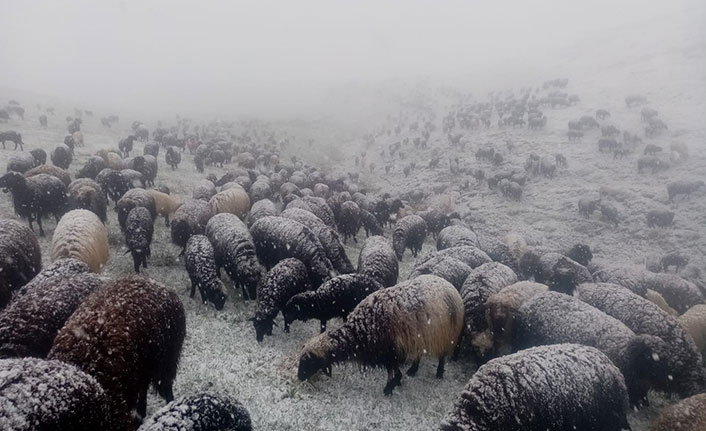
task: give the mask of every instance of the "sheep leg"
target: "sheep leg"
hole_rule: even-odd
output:
[[[41,216],[38,215],[36,219],[38,226],[39,226],[40,236],[45,236],[45,234],[43,230],[41,219]]]
[[[401,384],[402,375],[400,369],[395,365],[388,365],[387,368],[388,376],[388,380],[383,392],[384,392],[384,395],[388,396],[392,395],[393,390],[396,386],[400,386]]]
[[[321,320],[320,323],[320,331],[321,333],[325,332],[327,323],[327,320]]]
[[[195,294],[196,287],[194,283],[192,283],[191,286],[190,294],[190,298],[193,298]]]
[[[137,413],[143,418],[146,416],[147,392],[147,388],[144,388],[144,390],[141,390],[138,395],[137,409]]]
[[[458,358],[460,354],[462,342],[463,335],[463,331],[459,336],[456,345],[452,354],[452,360],[454,361],[458,360]]]
[[[165,223],[166,227],[169,227],[170,225],[169,219],[169,215],[167,215],[169,214],[165,215]]]
[[[442,355],[439,359],[436,373],[436,377],[439,379],[443,378],[444,372],[445,361],[445,357]]]
[[[420,361],[420,358],[416,358],[413,362],[410,368],[407,370],[406,375],[411,377],[415,376],[418,370]]]

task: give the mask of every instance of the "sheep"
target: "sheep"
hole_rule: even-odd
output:
[[[272,195],[271,185],[269,179],[263,178],[255,181],[251,186],[249,192],[251,201],[256,202],[262,200],[269,200]]]
[[[376,217],[371,213],[367,210],[361,209],[360,211],[361,219],[361,223],[366,233],[366,237],[370,237],[372,235],[383,235],[383,229]]]
[[[702,355],[706,354],[706,305],[702,304],[697,304],[688,309],[687,311],[677,318],[678,322],[691,337],[695,344],[698,350]]]
[[[60,168],[64,169],[68,169],[73,159],[72,153],[71,149],[67,146],[63,144],[59,144],[51,153],[51,160],[54,165]]]
[[[91,271],[98,273],[102,271],[109,258],[108,230],[93,212],[82,209],[76,209],[68,212],[63,216],[57,225],[52,238],[52,261],[63,258],[71,257],[83,261],[90,267]]]
[[[107,403],[106,393],[95,378],[72,365],[57,361],[49,361],[31,358],[0,360],[0,417],[0,428],[5,430],[22,431],[52,430],[57,431],[89,431],[106,429]]]
[[[130,170],[114,171],[110,168],[106,168],[99,172],[99,174],[95,177],[95,181],[100,184],[107,197],[114,201],[116,205],[119,200],[131,189],[136,188],[144,188],[144,183],[141,174]],[[138,175],[137,177],[133,177],[133,173]]]
[[[646,216],[647,224],[649,228],[660,227],[665,227],[672,226],[675,213],[667,210],[650,210]]]
[[[0,132],[0,140],[2,143],[4,149],[6,149],[5,144],[6,141],[8,141],[15,143],[14,150],[17,150],[18,146],[20,147],[20,151],[24,151],[23,147],[23,143],[21,134],[11,130],[4,132]]]
[[[531,348],[493,360],[480,367],[469,381],[452,410],[441,423],[440,430],[445,431],[491,431],[530,430],[591,430],[618,431],[630,428],[625,412],[628,406],[626,383],[620,371],[605,354],[592,347],[575,344],[558,344]]]
[[[257,201],[253,204],[247,217],[248,227],[252,226],[258,219],[268,216],[277,216],[277,211],[273,202],[268,199],[262,199]]]
[[[634,293],[642,297],[646,297],[648,292],[646,285],[642,282],[643,274],[643,270],[638,270],[628,267],[604,267],[592,274],[595,282],[613,283],[625,287]]]
[[[11,156],[8,160],[6,172],[16,172],[23,173],[31,169],[37,165],[37,161],[35,159],[31,154],[22,152],[24,153],[15,154]]]
[[[218,278],[214,249],[209,240],[205,235],[193,235],[188,239],[184,255],[185,266],[191,281],[191,289],[190,296],[192,299],[198,286],[201,299],[204,304],[208,301],[212,302],[217,310],[223,309],[226,298],[225,287],[219,277]]]
[[[32,288],[36,284],[42,283],[48,278],[60,276],[71,277],[90,272],[90,269],[86,263],[80,260],[72,258],[65,258],[61,259],[58,259],[42,269],[30,282],[20,289],[20,294]]]
[[[27,227],[14,220],[6,219],[0,219],[0,256],[4,256],[0,261],[0,309],[4,308],[10,300],[12,292],[24,286],[38,274],[42,267],[41,251],[38,240],[32,231]]]
[[[280,217],[263,217],[253,224],[250,230],[258,257],[267,267],[271,267],[284,258],[293,257],[302,261],[309,270],[309,276],[313,286],[318,287],[330,277],[333,267],[325,252],[324,248],[314,233],[304,225],[292,220]]]
[[[330,377],[332,364],[350,359],[369,367],[385,367],[388,373],[388,380],[383,392],[390,396],[394,388],[401,384],[402,375],[398,367],[410,357],[414,362],[407,373],[410,377],[416,374],[421,356],[426,354],[439,358],[436,375],[438,379],[443,377],[445,358],[456,349],[463,327],[463,304],[457,290],[447,281],[432,275],[423,275],[416,278],[370,294],[349,314],[345,323],[336,329],[327,331],[308,341],[300,354],[298,369],[298,380],[306,380],[322,369]]]
[[[625,377],[631,404],[638,405],[645,397],[656,376],[667,379],[658,360],[662,354],[667,354],[666,343],[657,337],[645,334],[637,335],[623,323],[575,297],[556,292],[549,291],[534,296],[523,304],[516,314],[513,334],[513,347],[517,350],[533,346],[571,342],[598,348],[610,358],[622,372]]]
[[[142,178],[143,178],[146,186],[154,186],[154,181],[158,172],[158,166],[157,159],[151,155],[146,155],[142,156],[137,156],[131,159],[126,162],[126,167],[142,174]]]
[[[306,266],[300,260],[293,258],[288,258],[282,260],[273,267],[262,280],[258,288],[256,310],[254,318],[252,319],[256,334],[256,341],[261,342],[265,335],[272,335],[272,328],[274,319],[292,297],[309,289],[310,285]],[[289,333],[289,326],[293,319],[288,320],[283,311],[285,317],[284,326],[284,331]]]
[[[258,261],[255,247],[252,236],[242,221],[236,215],[225,213],[212,216],[206,225],[205,234],[213,246],[217,270],[224,268],[236,287],[240,287],[243,293],[243,297],[249,299],[255,299],[257,287],[263,274],[264,270]]]
[[[691,307],[704,302],[704,297],[698,287],[692,283],[675,274],[657,274],[642,270],[644,271],[640,272],[641,277],[640,282],[647,288],[655,291],[661,294],[670,306],[680,313],[684,313]]]
[[[291,208],[282,212],[279,216],[299,222],[309,228],[317,237],[324,248],[326,254],[336,271],[342,274],[355,272],[353,266],[346,253],[337,233],[312,213],[296,208]]]
[[[515,272],[519,272],[519,260],[506,243],[492,236],[477,236],[477,247],[488,255],[493,261],[501,263],[509,267]]]
[[[622,286],[604,283],[595,284],[591,283],[580,284],[577,290],[578,298],[607,314],[619,320],[637,334],[647,334],[661,338],[666,344],[669,353],[660,356],[659,362],[663,364],[664,372],[670,376],[664,379],[663,384],[660,388],[668,392],[678,394],[683,397],[690,396],[706,389],[706,369],[703,365],[701,356],[692,339],[674,318],[670,316],[649,300],[638,296]]]
[[[192,198],[195,199],[203,200],[207,202],[216,194],[216,187],[212,181],[206,180],[202,180],[195,185],[192,195]]]
[[[85,145],[84,137],[83,132],[79,131],[77,131],[72,134],[72,137],[76,147],[84,147]]]
[[[460,246],[469,246],[478,247],[478,239],[475,233],[467,227],[456,225],[451,225],[441,230],[438,235],[436,245],[438,250],[442,250],[448,248]]]
[[[173,146],[169,146],[165,154],[165,160],[167,164],[173,169],[171,170],[176,170],[181,162],[181,153],[177,149],[177,148]]]
[[[584,196],[579,199],[578,204],[578,208],[579,214],[585,216],[583,217],[589,218],[593,213],[597,209],[601,203],[601,199],[599,198],[596,199],[594,196]]]
[[[160,147],[158,142],[149,142],[144,145],[143,150],[143,155],[150,155],[154,157],[158,157]]]
[[[426,223],[428,229],[432,234],[433,239],[436,240],[438,235],[440,231],[449,225],[449,215],[445,214],[439,210],[435,208],[430,209],[417,213]]]
[[[202,200],[194,199],[187,199],[175,212],[171,221],[171,225],[170,229],[171,235],[171,241],[182,248],[180,256],[184,253],[188,239],[191,235],[204,234],[208,222],[213,214],[209,203]]]
[[[312,317],[320,321],[321,333],[326,330],[327,321],[337,317],[345,319],[362,300],[372,293],[383,288],[381,284],[373,278],[362,274],[344,274],[330,279],[314,291],[298,293],[289,299],[282,311],[286,327],[296,320],[306,321]]]
[[[110,413],[107,417],[110,430],[134,428],[132,410],[136,408],[139,416],[144,417],[146,412],[146,395],[150,382],[155,386],[160,396],[170,403],[174,398],[172,388],[176,373],[186,328],[184,308],[176,292],[151,279],[138,276],[134,276],[110,281],[81,304],[57,335],[47,359],[56,359],[76,366],[83,371],[95,377],[107,394]]]
[[[701,180],[697,181],[686,181],[682,180],[667,184],[667,189],[669,201],[673,202],[675,197],[678,195],[684,195],[688,198],[692,192],[693,193],[701,188],[706,188],[705,182]]]
[[[335,229],[336,227],[336,223],[333,212],[327,203],[325,199],[319,197],[311,196],[303,196],[301,199],[307,204],[312,212],[328,226]]]
[[[67,189],[63,182],[57,178],[46,174],[39,174],[26,179],[20,172],[9,172],[0,178],[0,187],[11,190],[15,212],[20,218],[27,219],[31,230],[33,230],[33,222],[37,221],[41,237],[45,235],[42,225],[42,219],[51,213],[57,221],[66,212],[67,200]]]
[[[613,204],[607,203],[600,203],[601,220],[606,222],[613,223],[617,227],[619,223],[618,210]]]
[[[577,284],[581,283],[592,282],[593,278],[587,268],[570,258],[561,254],[552,252],[538,254],[533,251],[529,251],[523,257],[520,262],[520,270],[523,276],[527,278],[532,278],[537,282],[549,285],[552,290],[562,291],[566,293],[571,293]]]
[[[242,187],[235,187],[220,192],[214,195],[209,201],[212,214],[226,213],[230,213],[235,215],[242,219],[244,218],[250,208],[250,200],[248,195]]]
[[[40,148],[36,148],[38,149],[34,149],[29,152],[35,160],[35,166],[46,164],[47,156],[47,155],[46,151]]]
[[[416,263],[409,277],[411,279],[422,274],[432,274],[442,278],[450,282],[459,292],[472,268],[459,260],[453,257],[446,255],[437,254],[433,257],[426,260],[421,264]]]
[[[9,304],[0,314],[0,357],[4,358],[15,357],[31,357],[44,358],[48,354],[57,333],[63,326],[66,321],[87,296],[101,287],[102,283],[98,277],[91,273],[66,276],[62,275],[45,278],[37,282],[32,282],[18,295]]]
[[[337,220],[338,229],[343,235],[343,243],[345,244],[348,238],[351,237],[357,244],[357,240],[356,236],[360,228],[361,224],[360,209],[356,203],[352,201],[346,201],[341,204],[340,211]]]
[[[423,219],[417,215],[407,215],[396,222],[393,232],[393,248],[398,260],[402,260],[405,249],[409,248],[412,252],[413,257],[417,257],[418,252],[420,251],[427,234],[427,226]]]
[[[106,150],[101,150],[96,153],[96,157],[97,156],[101,157],[104,161],[107,167],[114,170],[121,170],[125,168],[124,162],[121,155],[115,152]]]
[[[71,182],[71,176],[66,170],[59,168],[55,166],[43,164],[35,167],[23,173],[26,178],[28,178],[40,174],[47,174],[55,177],[59,179],[68,187]]]
[[[492,262],[492,259],[483,251],[473,246],[456,246],[437,251],[433,251],[418,259],[415,263],[415,265],[422,265],[429,260],[434,258],[437,256],[448,256],[459,260],[473,269],[478,267],[483,264]]]
[[[156,412],[141,425],[138,431],[215,431],[219,430],[238,431],[252,431],[252,423],[248,412],[244,406],[234,398],[225,394],[205,393],[199,393],[178,398],[163,407]]]
[[[138,206],[131,209],[128,214],[124,231],[127,252],[131,253],[133,260],[135,272],[140,273],[140,267],[147,268],[147,260],[151,255],[151,244],[154,230],[153,219],[148,209],[144,207]]]
[[[682,400],[662,410],[655,423],[653,431],[697,431],[706,429],[706,394],[698,394]]]
[[[133,150],[134,141],[138,138],[134,135],[130,135],[125,138],[120,140],[118,144],[118,148],[120,152],[124,159],[125,158],[129,157],[129,153]]]
[[[647,299],[659,307],[661,310],[674,317],[679,316],[679,313],[675,310],[669,305],[661,294],[657,292],[650,289],[646,290],[645,298]]]
[[[68,187],[67,207],[69,210],[78,209],[85,209],[90,211],[97,215],[100,220],[105,224],[107,221],[107,204],[104,191],[100,185],[92,179],[86,178],[81,178],[72,182]]]
[[[122,231],[125,231],[128,214],[134,207],[144,207],[148,210],[153,220],[155,219],[157,214],[156,203],[151,193],[141,188],[134,188],[127,191],[116,203],[116,210],[118,213],[118,221]]]
[[[665,170],[669,168],[669,163],[665,161],[654,156],[643,156],[638,159],[637,164],[638,169],[638,173],[640,173],[646,168],[650,168],[652,174],[654,174],[661,170]]]
[[[399,263],[389,241],[381,236],[370,236],[364,243],[359,255],[357,273],[366,275],[374,279],[386,288],[395,285],[397,282],[399,271]]]

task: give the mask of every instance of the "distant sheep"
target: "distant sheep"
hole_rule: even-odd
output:
[[[616,431],[630,428],[625,412],[628,406],[626,384],[620,371],[605,354],[594,348],[577,344],[558,344],[532,348],[493,360],[482,366],[476,371],[451,411],[441,424],[441,431],[501,431],[521,429],[532,430],[593,430]]]
[[[309,207],[312,213],[313,213],[323,221],[327,225],[332,228],[336,228],[336,223],[334,218],[334,214],[332,210],[323,198],[312,196],[303,196],[302,199]]]
[[[20,151],[24,151],[23,148],[23,143],[21,134],[11,130],[10,131],[0,132],[0,140],[2,143],[4,149],[6,149],[5,144],[6,140],[14,143],[14,150],[17,150],[18,146],[20,147]]]
[[[4,256],[0,261],[0,309],[4,308],[11,298],[12,292],[24,286],[38,274],[42,268],[41,250],[35,234],[27,227],[14,220],[6,219],[0,219],[0,256]]]
[[[356,203],[352,201],[346,201],[341,204],[340,212],[337,221],[338,229],[343,235],[343,243],[345,244],[349,236],[357,243],[357,234],[361,226],[361,222],[360,209]]]
[[[21,152],[23,153],[14,154],[9,157],[6,170],[8,172],[16,172],[23,173],[30,170],[37,165],[37,161],[32,154]]]
[[[127,191],[116,203],[116,210],[118,213],[118,221],[120,226],[123,231],[126,229],[127,217],[131,210],[136,207],[143,207],[148,210],[153,220],[157,217],[156,203],[151,193],[141,188],[134,188]]]
[[[109,251],[108,234],[106,228],[94,213],[83,209],[77,209],[68,212],[63,216],[57,225],[52,238],[52,261],[69,257],[83,261],[90,267],[92,271],[98,273],[102,271],[109,258]]]
[[[288,258],[282,260],[269,271],[258,288],[256,311],[253,320],[257,341],[261,342],[265,335],[272,335],[272,328],[274,319],[292,297],[309,289],[310,285],[306,266],[300,260],[293,258]],[[289,326],[292,320],[285,316],[284,331],[289,333]]]
[[[204,234],[207,224],[213,214],[211,208],[208,203],[202,200],[192,199],[187,199],[175,212],[171,221],[171,241],[182,248],[181,254],[183,254],[188,240],[191,235]]]
[[[353,360],[364,366],[385,367],[388,373],[388,380],[384,390],[385,395],[391,395],[394,388],[400,385],[402,377],[399,367],[408,357],[414,360],[407,374],[411,376],[416,374],[421,356],[426,354],[439,358],[436,375],[443,378],[445,358],[456,349],[463,327],[463,304],[458,292],[451,284],[440,278],[430,275],[423,275],[389,288],[376,291],[363,300],[349,315],[345,323],[337,329],[328,331],[308,341],[300,355],[298,374],[299,380],[306,380],[322,369],[330,376],[332,363]]]
[[[59,179],[68,187],[71,182],[72,182],[70,174],[66,170],[59,168],[55,166],[43,164],[35,167],[29,170],[24,173],[25,177],[28,178],[40,174],[45,174],[53,176]]]
[[[138,431],[218,431],[222,430],[233,431],[252,431],[252,423],[248,412],[244,406],[234,398],[224,394],[199,393],[178,398],[160,409],[142,424]]]
[[[427,234],[427,227],[425,222],[419,215],[409,215],[397,221],[393,231],[393,246],[398,260],[402,259],[405,249],[408,248],[412,251],[412,255],[416,257],[422,246]]]
[[[695,284],[675,274],[666,274],[662,273],[658,274],[652,273],[648,271],[643,271],[639,273],[640,275],[640,282],[648,289],[654,290],[662,295],[669,305],[680,313],[683,313],[693,306],[704,302],[704,296]]]
[[[140,272],[140,267],[147,268],[147,260],[151,255],[151,246],[154,229],[154,221],[148,209],[144,207],[138,206],[131,209],[128,214],[124,231],[126,246],[132,257],[136,274]]]
[[[51,153],[51,160],[54,165],[65,170],[68,169],[73,159],[72,151],[69,147],[63,144],[59,144]]]
[[[174,170],[178,168],[178,166],[181,162],[181,153],[177,149],[177,148],[173,146],[169,146],[165,154],[165,160],[168,165]]]
[[[190,297],[193,297],[197,287],[204,305],[208,300],[215,305],[216,310],[221,310],[224,306],[227,295],[226,296],[225,287],[219,277],[217,271],[214,249],[209,240],[205,235],[192,235],[187,242],[184,257],[185,266],[191,282],[191,290]]]
[[[667,186],[668,197],[671,203],[677,195],[684,195],[688,198],[692,192],[693,193],[702,188],[706,189],[706,183],[701,180],[696,181],[678,181],[670,183]]]
[[[169,402],[174,398],[172,388],[176,373],[186,328],[184,309],[179,297],[174,291],[151,279],[135,276],[111,281],[81,304],[58,334],[48,357],[74,365],[96,378],[105,391],[108,399],[110,413],[106,416],[110,430],[135,429],[133,410],[141,417],[145,417],[147,389],[152,382],[160,396]]]
[[[10,172],[0,178],[0,187],[7,189],[12,193],[15,212],[22,218],[28,220],[30,229],[33,229],[33,221],[36,221],[39,227],[40,236],[44,235],[42,224],[42,219],[52,214],[57,221],[66,212],[67,202],[67,189],[63,182],[57,178],[46,174],[40,174],[27,178],[17,172]]]

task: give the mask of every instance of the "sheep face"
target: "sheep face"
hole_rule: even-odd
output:
[[[25,182],[25,178],[21,173],[15,172],[9,172],[0,178],[0,188],[3,188],[4,191],[7,192],[7,190],[13,190],[17,187]]]
[[[211,292],[208,299],[213,303],[216,310],[222,310],[224,306],[227,296],[224,291],[223,285],[219,280],[217,288],[208,290]]]
[[[266,319],[260,320],[252,319],[256,334],[256,339],[258,343],[263,341],[265,335],[272,336],[273,319]]]
[[[331,359],[329,354],[330,350],[330,342],[327,333],[323,333],[308,342],[305,346],[300,356],[298,371],[298,379],[301,381],[307,380],[319,371],[323,370],[326,375],[330,377],[332,373],[331,370]]]
[[[286,327],[293,322],[297,320],[305,321],[308,320],[308,316],[302,310],[305,305],[306,301],[306,296],[302,294],[299,294],[294,296],[290,299],[282,310]]]

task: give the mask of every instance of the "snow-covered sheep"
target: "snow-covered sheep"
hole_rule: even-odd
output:
[[[202,180],[196,184],[193,190],[192,195],[193,199],[203,200],[207,202],[215,195],[217,191],[215,185],[212,181],[206,180]]]
[[[241,288],[244,298],[255,299],[257,286],[264,272],[258,260],[252,236],[242,221],[235,214],[222,213],[212,217],[206,225],[205,233],[214,248],[216,266],[218,271],[223,267],[237,288]]]
[[[157,214],[164,217],[166,226],[170,226],[169,216],[175,212],[180,207],[182,203],[180,201],[166,193],[156,190],[151,189],[146,191],[151,194],[155,202]]]
[[[645,298],[647,295],[647,286],[642,282],[643,274],[643,270],[638,270],[634,268],[625,266],[606,266],[599,269],[592,274],[595,282],[613,283],[625,287],[634,293]]]
[[[216,266],[214,249],[209,240],[205,235],[192,235],[187,242],[184,256],[185,266],[191,281],[191,289],[190,298],[194,296],[197,286],[201,296],[201,299],[204,304],[208,301],[214,304],[216,309],[221,310],[224,306],[226,297],[225,287],[218,276]]]
[[[437,237],[437,250],[442,250],[453,247],[462,246],[469,246],[478,247],[478,239],[476,235],[473,231],[466,227],[458,225],[451,225],[441,230]]]
[[[114,170],[119,171],[125,168],[123,159],[121,155],[113,151],[109,151],[104,149],[96,152],[96,156],[101,157],[104,161],[107,168]]]
[[[22,153],[13,155],[9,158],[7,163],[6,172],[14,172],[23,173],[37,166],[37,162],[35,158],[29,153],[22,152]]]
[[[503,238],[503,242],[513,256],[515,261],[519,263],[519,261],[523,255],[527,252],[528,248],[527,243],[524,237],[520,234],[516,232],[508,232]]]
[[[211,211],[214,215],[221,213],[229,213],[237,216],[242,219],[244,218],[250,208],[250,199],[246,191],[241,187],[233,187],[226,190],[223,190],[216,194],[209,200],[209,204],[211,207]]]
[[[574,245],[566,254],[566,256],[575,261],[584,267],[588,266],[594,256],[589,245],[579,243]]]
[[[309,271],[309,276],[313,286],[317,287],[332,276],[333,267],[321,243],[311,230],[299,222],[281,217],[263,217],[253,224],[250,231],[259,258],[264,265],[271,267],[281,260],[290,257],[298,258],[306,265]]]
[[[437,377],[443,377],[445,358],[456,349],[463,327],[463,304],[457,290],[447,281],[432,275],[423,275],[389,288],[378,290],[367,297],[349,314],[345,323],[337,329],[327,331],[308,341],[301,353],[298,368],[298,380],[308,379],[321,369],[330,376],[332,363],[353,360],[364,366],[385,367],[388,373],[388,380],[383,392],[390,396],[394,388],[401,384],[402,375],[398,367],[410,357],[414,361],[407,374],[411,376],[416,373],[422,355],[427,354],[438,358]]]
[[[590,272],[587,268],[570,258],[561,254],[553,252],[543,253],[538,253],[534,251],[528,251],[522,258],[520,262],[520,269],[523,275],[527,278],[533,278],[535,282],[546,284],[553,290],[571,294],[577,284],[593,282],[593,278]]]
[[[181,154],[175,146],[169,146],[165,154],[165,160],[168,165],[174,170],[178,168],[178,166],[181,162]]]
[[[670,306],[669,305],[661,294],[648,288],[646,293],[645,298],[649,300],[656,305],[663,311],[672,316],[679,316],[679,313]]]
[[[0,226],[0,264],[0,310],[10,301],[13,291],[18,289],[30,282],[40,271],[42,267],[41,250],[35,234],[27,227],[14,220],[6,219],[0,219]]]
[[[183,306],[176,292],[149,278],[136,276],[110,281],[81,304],[57,335],[48,357],[74,365],[96,378],[107,394],[109,406],[108,429],[134,429],[133,408],[143,418],[146,412],[146,397],[150,382],[155,386],[160,396],[169,402],[174,398],[172,388],[185,334],[185,315]]]
[[[87,273],[91,271],[87,264],[80,260],[73,258],[63,258],[55,261],[45,267],[28,283],[20,289],[20,292],[27,290],[49,278],[57,276],[71,277],[82,274]]]
[[[46,278],[39,282],[31,282],[22,292],[16,296],[0,314],[0,357],[33,357],[44,358],[49,351],[56,335],[83,300],[103,284],[96,275],[89,273],[72,276],[57,276]]]
[[[254,181],[250,188],[249,192],[250,196],[252,202],[256,202],[262,200],[269,200],[272,196],[272,191],[271,182],[265,177],[258,179]]]
[[[45,174],[53,176],[60,180],[68,187],[72,181],[69,172],[61,168],[52,165],[42,164],[35,167],[23,173],[26,178],[28,178],[40,174]]]
[[[118,213],[118,219],[120,227],[124,231],[126,227],[126,223],[127,217],[131,210],[136,207],[143,207],[148,209],[153,220],[157,217],[156,203],[151,193],[144,189],[140,188],[134,188],[127,191],[118,201],[116,205],[116,209]]]
[[[30,151],[29,152],[33,157],[35,160],[35,166],[46,164],[47,156],[47,154],[45,150],[41,148],[37,148]]]
[[[207,393],[199,393],[181,397],[171,402],[157,411],[141,425],[138,431],[252,431],[252,423],[247,409],[234,398],[225,394]]]
[[[360,229],[361,225],[360,209],[356,203],[352,201],[346,201],[341,204],[340,212],[337,221],[338,230],[343,234],[343,242],[345,243],[350,236],[357,244],[357,234]]]
[[[665,377],[662,366],[656,361],[661,353],[665,352],[666,345],[659,337],[643,334],[637,335],[623,323],[588,304],[574,297],[557,292],[550,291],[533,296],[521,306],[516,315],[513,333],[513,347],[518,350],[533,346],[562,343],[578,343],[597,348],[607,355],[625,376],[631,403],[636,406],[644,399],[656,376]]]
[[[693,395],[706,390],[706,369],[703,364],[703,359],[692,339],[676,320],[650,301],[635,294],[621,286],[604,283],[588,283],[579,285],[576,297],[609,315],[619,320],[637,334],[646,334],[658,337],[666,343],[667,350],[663,352],[658,352],[659,358],[655,360],[663,365],[663,374],[669,375],[656,388],[685,397]]]
[[[106,393],[95,378],[73,366],[59,361],[49,361],[31,358],[0,360],[0,429],[16,431],[35,431],[39,430],[66,431],[89,431],[106,429],[107,403]]]
[[[428,231],[432,234],[434,240],[436,240],[440,231],[449,225],[449,221],[450,217],[442,212],[436,208],[432,208],[425,211],[422,211],[417,213],[425,222],[427,226]]]
[[[320,219],[312,213],[298,208],[288,208],[279,215],[286,218],[299,222],[309,228],[317,237],[324,248],[326,255],[337,272],[341,274],[345,274],[354,272],[354,268],[341,243],[337,232],[328,226]]]
[[[248,226],[252,226],[258,219],[268,216],[277,216],[277,210],[274,204],[271,200],[267,199],[262,199],[255,202],[252,206],[247,218]]]
[[[644,270],[641,273],[641,280],[645,287],[661,294],[670,306],[680,313],[684,313],[691,307],[695,305],[704,303],[704,297],[696,285],[689,281],[675,274],[654,273]]]
[[[273,267],[262,280],[258,287],[256,311],[253,320],[257,341],[261,342],[265,335],[271,335],[274,319],[287,303],[287,301],[295,295],[306,291],[310,286],[307,269],[305,265],[299,260],[294,258],[288,258],[282,260]],[[284,331],[289,333],[289,323],[292,321],[285,318]]]
[[[422,274],[430,274],[438,276],[450,282],[459,292],[466,279],[473,269],[456,258],[446,255],[437,254],[420,265],[415,265],[409,277],[411,279]]]
[[[464,302],[464,312],[467,331],[480,332],[486,329],[485,314],[485,304],[489,297],[504,288],[517,282],[517,275],[507,266],[497,262],[492,262],[482,265],[472,270],[469,274],[462,286],[460,291]]]
[[[327,321],[336,317],[345,318],[366,297],[372,293],[383,288],[381,284],[371,277],[361,274],[344,274],[330,279],[314,291],[305,292],[296,294],[288,301],[283,309],[283,314],[286,325],[296,320],[318,319],[321,323],[321,332],[325,331]]]
[[[65,170],[68,169],[73,159],[73,152],[67,145],[63,144],[59,144],[51,153],[51,160],[54,165]]]
[[[79,178],[69,184],[68,191],[67,205],[69,210],[78,209],[85,209],[90,211],[97,215],[101,222],[106,223],[107,219],[107,203],[103,189],[96,181],[88,178]]]
[[[372,235],[383,235],[383,228],[375,216],[367,210],[361,209],[360,212],[361,219],[361,223],[366,233],[366,237],[370,237]]]
[[[678,321],[681,325],[692,338],[698,350],[702,355],[706,354],[706,304],[697,304],[690,308],[683,314],[677,318]]]
[[[171,221],[171,225],[170,229],[171,235],[171,241],[182,248],[181,254],[183,254],[188,240],[191,235],[204,234],[206,226],[213,214],[210,206],[208,202],[198,199],[187,199],[175,212]]]
[[[51,256],[53,261],[64,258],[75,258],[84,262],[90,267],[92,272],[100,273],[109,258],[109,247],[107,230],[104,225],[93,212],[82,209],[77,209],[68,212],[63,216],[57,225],[52,238],[52,251]]]
[[[39,174],[26,179],[20,172],[9,172],[0,178],[0,187],[9,190],[12,194],[15,212],[20,218],[27,219],[31,230],[33,230],[33,222],[36,221],[39,227],[40,236],[44,236],[44,232],[41,220],[51,214],[58,220],[66,212],[67,202],[67,189],[64,183],[56,177],[45,174]]]
[[[336,227],[336,223],[333,212],[327,203],[325,199],[319,197],[311,196],[303,196],[301,199],[308,205],[312,213],[313,213],[318,217],[328,226],[335,229]]]
[[[453,409],[442,422],[440,429],[444,431],[497,431],[526,430],[591,430],[618,431],[630,428],[625,414],[628,404],[626,385],[621,373],[606,355],[594,348],[577,344],[558,344],[528,349],[490,361],[477,370],[461,394]]]
[[[139,273],[140,267],[147,268],[147,260],[151,255],[151,246],[154,229],[154,222],[152,216],[147,208],[139,206],[131,209],[128,215],[124,232],[127,251],[132,255],[135,272]]]
[[[654,431],[698,431],[706,429],[706,393],[702,393],[690,397],[680,401],[666,408],[662,411],[657,419],[653,428]]]
[[[402,260],[405,249],[409,248],[412,252],[413,257],[417,257],[418,252],[420,251],[427,234],[427,229],[425,221],[419,215],[408,215],[397,221],[394,227],[393,234],[393,248],[399,261]]]
[[[473,269],[478,267],[483,264],[492,262],[492,259],[483,251],[473,246],[456,246],[437,251],[433,251],[418,259],[415,263],[415,265],[423,265],[429,260],[434,258],[437,256],[448,256],[459,260]]]
[[[391,246],[390,241],[381,236],[370,236],[364,243],[359,255],[358,264],[358,273],[372,277],[385,287],[396,285],[399,273],[399,264],[395,253]]]

